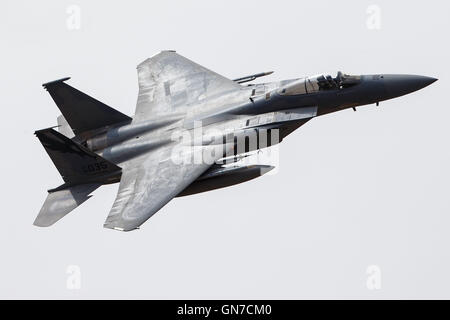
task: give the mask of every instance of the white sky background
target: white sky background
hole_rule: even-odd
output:
[[[448,1],[124,1],[120,4],[107,1],[2,1],[0,9],[0,38],[2,43],[0,73],[2,117],[1,134],[2,201],[0,243],[0,298],[450,298],[450,218],[449,189],[450,173],[449,124],[449,46],[448,41],[450,5]],[[113,203],[118,185],[106,186],[94,191],[94,197],[50,228],[39,228],[32,225],[49,189],[60,184],[62,180],[33,132],[38,129],[55,125],[59,112],[41,83],[71,75],[69,84],[129,115],[133,114],[137,97],[136,65],[163,49],[171,49],[225,76],[232,78],[263,71],[275,70],[274,74],[263,80],[272,81],[337,70],[352,74],[377,73],[406,73],[433,76],[441,80],[418,92],[374,106],[361,107],[357,113],[349,110],[314,119],[291,135],[280,145],[280,172],[241,185],[172,201],[137,231],[125,233],[104,229],[102,225]],[[81,289],[69,290],[66,286],[68,265],[78,265],[81,271]],[[378,5],[381,10],[381,28],[373,31],[366,26],[368,5]],[[66,10],[73,3],[81,9],[80,30],[68,30]],[[368,290],[366,269],[372,264],[381,269],[381,289]]]

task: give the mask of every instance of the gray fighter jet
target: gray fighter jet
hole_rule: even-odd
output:
[[[34,223],[37,226],[50,226],[88,199],[93,191],[102,185],[120,182],[117,197],[105,222],[104,227],[124,231],[136,229],[173,198],[202,192],[237,184],[257,177],[269,171],[273,167],[264,165],[242,165],[242,158],[254,151],[274,145],[314,117],[349,108],[375,103],[404,95],[428,86],[438,79],[423,76],[381,74],[369,75],[349,75],[339,72],[335,75],[317,75],[275,82],[256,84],[247,84],[271,71],[231,80],[207,69],[172,51],[164,51],[137,65],[139,90],[135,115],[131,118],[66,84],[66,78],[43,84],[62,113],[58,120],[58,132],[51,128],[35,131],[37,136],[64,180],[63,184],[48,191],[48,195]]]

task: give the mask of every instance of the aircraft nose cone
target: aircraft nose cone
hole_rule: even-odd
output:
[[[425,76],[415,75],[384,75],[383,78],[385,87],[389,97],[396,97],[404,95],[421,89],[431,84],[438,80],[435,78]]]

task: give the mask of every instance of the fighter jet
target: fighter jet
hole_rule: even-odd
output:
[[[335,75],[317,75],[266,83],[251,82],[272,72],[264,72],[232,80],[218,74],[172,51],[163,51],[137,65],[139,90],[135,115],[129,117],[65,83],[69,77],[43,84],[62,113],[58,118],[57,132],[54,128],[41,129],[35,133],[64,180],[63,184],[48,191],[48,195],[33,225],[44,227],[50,226],[87,200],[93,191],[105,184],[119,183],[118,193],[103,227],[124,231],[135,230],[175,197],[189,195],[230,186],[256,178],[269,171],[273,166],[242,164],[242,159],[252,152],[275,145],[295,130],[313,118],[329,113],[391,99],[422,89],[438,79],[426,76],[390,74],[350,75],[339,72]]]

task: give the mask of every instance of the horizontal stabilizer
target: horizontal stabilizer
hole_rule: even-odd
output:
[[[65,78],[43,84],[43,86],[49,93],[69,124],[75,134],[78,135],[84,132],[119,123],[127,122],[131,121],[131,118],[82,92],[68,85],[63,82],[71,78]]]
[[[85,184],[76,186],[66,189],[49,193],[40,211],[33,224],[42,227],[47,227],[52,225],[88,199],[92,196],[88,195],[98,188],[101,184]]]

